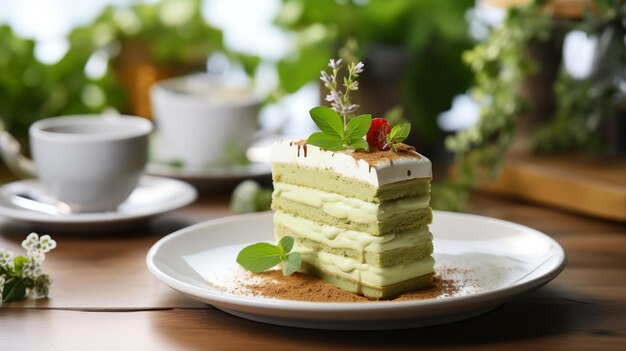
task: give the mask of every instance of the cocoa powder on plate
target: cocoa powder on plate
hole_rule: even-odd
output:
[[[290,276],[284,276],[280,270],[273,270],[258,274],[253,274],[245,271],[240,274],[234,288],[229,288],[228,293],[247,296],[256,296],[287,300],[318,302],[369,302],[376,301],[347,291],[326,282],[316,277],[300,273],[295,273]],[[405,301],[438,298],[455,295],[466,282],[456,279],[446,278],[446,270],[438,272],[434,279],[431,287],[405,293],[393,299],[380,301]]]

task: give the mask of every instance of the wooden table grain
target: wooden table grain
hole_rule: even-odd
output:
[[[626,350],[626,225],[619,223],[599,220],[543,207],[480,194],[474,196],[469,212],[512,221],[535,228],[552,236],[563,246],[568,256],[568,265],[561,275],[545,286],[529,294],[506,303],[492,311],[472,319],[436,326],[412,329],[374,332],[322,331],[273,326],[237,318],[175,292],[155,279],[145,267],[145,256],[150,246],[165,235],[189,225],[229,214],[226,196],[205,196],[186,207],[151,220],[145,225],[117,232],[53,234],[59,245],[46,259],[45,266],[54,281],[48,299],[6,303],[0,307],[0,350],[235,350],[250,349],[273,350],[360,350],[386,348],[395,349],[556,350]],[[26,226],[0,221],[0,248],[21,252],[20,243],[32,229]]]

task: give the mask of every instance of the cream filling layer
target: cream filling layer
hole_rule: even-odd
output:
[[[347,197],[342,195],[280,182],[275,182],[273,197],[276,198],[281,197],[305,205],[320,209],[329,215],[342,219],[347,219],[356,223],[363,224],[373,223],[384,220],[398,213],[402,213],[421,209],[429,206],[430,194],[417,197],[406,198],[402,198],[395,200],[387,201],[382,204],[378,204],[355,198]]]
[[[387,184],[414,178],[432,178],[432,165],[429,159],[421,155],[417,157],[403,157],[392,160],[382,160],[371,167],[366,161],[354,159],[349,150],[336,152],[324,150],[312,145],[300,145],[295,142],[299,140],[284,140],[273,143],[271,151],[271,162],[296,164],[310,167],[331,170],[346,177],[359,179],[376,186],[381,186]]]
[[[411,247],[425,244],[431,241],[433,237],[426,226],[404,232],[377,236],[362,232],[341,229],[333,226],[321,224],[280,211],[276,211],[273,218],[274,224],[278,224],[286,227],[297,233],[303,238],[320,243],[325,246],[333,248],[346,248],[355,250],[361,253],[364,252],[379,253],[403,247]]]
[[[361,285],[365,285],[373,287],[382,287],[414,278],[434,272],[434,260],[431,256],[404,264],[395,266],[382,268],[373,266],[365,263],[361,263],[355,259],[337,255],[323,251],[315,251],[303,245],[296,243],[293,250],[298,251],[302,256],[303,261],[312,265],[323,272],[356,282]]]

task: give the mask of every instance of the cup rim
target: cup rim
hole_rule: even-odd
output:
[[[29,129],[29,133],[32,138],[48,140],[72,142],[87,142],[91,141],[96,142],[115,140],[130,139],[149,135],[153,131],[153,126],[152,122],[145,118],[131,115],[80,114],[78,115],[70,115],[46,118],[38,121],[32,124]],[[120,133],[82,134],[56,132],[52,132],[45,130],[46,128],[67,126],[70,125],[89,125],[100,124],[103,122],[111,124],[116,124],[129,127],[118,132]]]
[[[204,96],[196,94],[186,94],[171,88],[172,85],[180,84],[180,82],[196,78],[212,80],[218,80],[217,78],[213,78],[205,73],[198,73],[159,80],[150,87],[151,100],[157,99],[159,95],[166,98],[175,98],[187,104],[192,103],[196,104],[209,105],[222,108],[227,107],[245,107],[263,104],[264,99],[261,95],[251,90],[249,95],[246,96],[240,100],[224,102],[211,103]]]

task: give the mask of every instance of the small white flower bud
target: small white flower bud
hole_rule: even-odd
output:
[[[334,60],[336,59],[330,59],[328,66],[334,69],[339,69],[341,65],[342,61],[342,59]]]
[[[12,269],[13,265],[13,252],[9,251],[0,250],[0,267],[3,267],[7,269]]]
[[[362,73],[364,68],[364,64],[361,62],[360,62],[355,65],[353,70],[353,74],[358,74]]]

